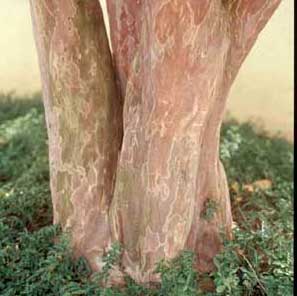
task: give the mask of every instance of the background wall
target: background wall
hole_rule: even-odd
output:
[[[231,91],[227,111],[241,121],[252,120],[262,125],[272,133],[279,131],[288,139],[293,139],[293,20],[293,0],[283,0],[279,8],[261,34],[255,46],[245,62],[239,74]],[[13,90],[20,94],[30,93],[40,90],[40,83],[39,72],[33,38],[28,0],[0,0],[0,92],[7,92]]]

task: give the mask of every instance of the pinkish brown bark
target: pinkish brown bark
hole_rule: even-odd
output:
[[[255,41],[257,36],[276,8],[280,1],[214,1],[178,0],[174,1],[162,0],[149,1],[141,0],[111,0],[107,2],[111,26],[111,37],[116,69],[124,103],[124,137],[118,167],[115,191],[110,212],[113,238],[122,242],[124,246],[122,263],[128,273],[139,282],[155,281],[159,279],[153,273],[156,263],[162,258],[170,259],[178,255],[181,250],[188,249],[194,250],[198,254],[197,268],[201,271],[210,271],[213,267],[212,259],[221,248],[220,229],[230,237],[232,220],[227,183],[224,169],[219,159],[219,136],[228,92],[241,64]],[[214,212],[212,217],[206,217],[207,208],[212,207]]]
[[[120,241],[124,248],[121,265],[123,270],[139,282],[158,281],[158,277],[153,272],[156,263],[161,259],[171,259],[185,249],[191,249],[198,255],[197,268],[201,271],[210,271],[213,267],[212,259],[221,248],[220,231],[225,232],[230,238],[232,220],[227,182],[224,169],[219,159],[219,146],[220,130],[228,92],[241,65],[263,27],[279,4],[280,0],[117,0],[107,0],[110,21],[114,62],[121,102],[118,99],[101,11],[97,0],[81,1],[31,0],[32,13],[42,75],[45,107],[48,125],[52,190],[55,220],[71,230],[73,244],[78,253],[85,255],[94,269],[100,269],[101,264],[100,257],[112,241]],[[118,161],[117,157],[121,141],[121,123],[123,119],[124,134]],[[123,115],[120,109],[124,102]]]
[[[108,221],[108,211],[113,192],[116,165],[121,141],[121,113],[118,95],[116,88],[112,62],[100,6],[97,0],[80,1],[74,0],[63,1],[59,0],[31,0],[31,9],[36,41],[39,57],[43,89],[43,95],[49,140],[49,149],[51,180],[51,189],[54,213],[54,223],[60,223],[65,230],[70,230],[74,249],[77,254],[83,254],[89,261],[94,269],[100,269],[101,258],[105,250],[110,244],[110,229]]]

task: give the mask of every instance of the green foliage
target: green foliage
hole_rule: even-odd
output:
[[[161,274],[161,286],[158,295],[187,296],[197,295],[197,273],[193,267],[193,262],[195,257],[193,253],[189,251],[184,251],[179,257],[169,262],[161,261],[157,267],[156,272]]]
[[[237,224],[232,241],[224,240],[225,248],[215,259],[216,271],[208,275],[198,274],[193,267],[195,257],[193,253],[186,251],[170,262],[161,261],[156,268],[156,273],[160,273],[161,283],[150,288],[137,284],[130,277],[125,278],[126,284],[124,288],[102,288],[108,282],[111,269],[118,264],[122,248],[116,243],[104,258],[105,265],[101,273],[92,274],[86,260],[82,258],[74,259],[70,252],[67,234],[62,234],[58,225],[52,225],[52,211],[50,198],[46,132],[42,105],[37,98],[27,101],[16,100],[11,96],[2,96],[0,98],[0,295],[53,295],[57,296],[84,295],[124,296],[129,295],[173,296],[178,295],[244,295],[293,295],[293,212],[292,205],[293,185],[292,180],[293,150],[292,145],[279,138],[269,138],[263,134],[257,135],[249,124],[240,125],[235,122],[231,122],[223,126],[221,152],[221,157],[226,169],[230,185],[238,181],[238,189],[230,191],[234,219]],[[246,192],[244,186],[261,179],[272,180],[271,188]],[[204,292],[202,283],[206,275],[214,284],[216,292]],[[208,202],[205,208],[205,218],[210,220],[217,206]]]
[[[288,181],[292,181],[293,177],[293,146],[285,140],[278,137],[270,138],[261,130],[256,132],[251,123],[239,124],[234,120],[222,126],[222,137],[220,149],[221,157],[227,171],[228,179],[236,180],[241,183],[248,183],[260,179],[264,179],[277,180],[278,176],[279,176]]]
[[[237,125],[230,125],[230,127],[225,131],[225,135],[222,139],[220,147],[220,155],[221,159],[227,161],[227,160],[231,160],[233,156],[239,149],[240,145],[242,142],[242,137],[240,133],[239,132],[239,128],[241,128]]]
[[[209,221],[213,218],[215,213],[217,209],[217,204],[214,200],[210,199],[208,199],[205,204],[204,209],[201,214],[201,217],[206,220]]]
[[[40,103],[40,95],[38,94],[32,95],[32,96],[28,98],[28,97],[25,98],[14,95],[14,93],[7,93],[9,94],[0,93],[0,125],[2,125],[5,121],[10,120],[16,119],[25,115],[33,108],[39,109],[38,110],[39,114],[43,111],[43,107]]]
[[[113,267],[119,264],[120,260],[121,250],[122,252],[120,244],[116,243],[112,246],[112,248],[111,249],[103,259],[104,267],[103,265],[102,271],[101,273],[97,275],[98,283],[99,281],[102,285],[106,285],[108,282],[108,278],[109,280],[110,273]]]
[[[231,198],[233,217],[238,224],[234,231],[234,240],[225,242],[225,247],[222,253],[217,256],[215,260],[217,271],[212,274],[216,285],[216,295],[293,295],[293,186],[293,146],[281,138],[270,138],[262,134],[256,136],[251,124],[239,125],[234,121],[224,126],[221,149],[226,151],[221,155],[228,174],[230,184],[236,181],[240,182],[239,190],[235,194],[231,192]],[[262,179],[272,180],[272,187],[267,189],[257,189],[250,193],[244,191],[244,185]],[[238,196],[242,197],[241,202],[236,201]],[[233,147],[231,142],[235,140],[237,144]]]

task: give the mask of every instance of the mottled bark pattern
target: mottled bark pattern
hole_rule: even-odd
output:
[[[108,5],[111,27],[111,37],[118,77],[124,101],[124,137],[118,167],[115,192],[110,212],[114,239],[122,241],[125,249],[122,263],[128,273],[138,281],[143,282],[158,280],[152,272],[156,263],[162,258],[170,259],[178,255],[182,249],[193,249],[198,255],[197,268],[202,271],[208,271],[213,268],[212,259],[218,252],[221,246],[219,231],[224,230],[230,238],[232,220],[227,183],[224,169],[219,159],[219,136],[228,92],[241,64],[255,41],[258,34],[280,1],[239,1],[155,0],[151,1],[117,0],[108,0]],[[211,204],[213,208],[213,215],[207,218],[205,213]]]
[[[122,99],[124,99],[126,90],[126,84],[128,77],[128,72],[133,61],[140,38],[141,18],[141,0],[119,0],[117,1],[107,1],[107,6],[111,31],[112,47],[114,61],[117,71],[116,71],[119,88],[122,95]],[[122,8],[126,6],[126,10]]]
[[[171,259],[185,249],[191,249],[198,255],[197,268],[201,271],[210,271],[213,267],[212,259],[221,248],[220,231],[224,231],[230,238],[232,220],[226,175],[219,159],[220,129],[228,93],[236,74],[260,32],[281,0],[107,0],[115,70],[121,102],[117,98],[111,65],[111,61],[98,0],[45,0],[41,1],[31,0],[32,12],[42,74],[45,106],[48,123],[52,187],[55,221],[71,229],[74,247],[89,259],[94,269],[100,269],[100,256],[111,241],[120,241],[124,248],[121,265],[123,270],[140,283],[160,280],[152,273],[159,259]],[[121,143],[121,124],[123,120],[124,135]],[[116,174],[114,194],[113,189],[115,170]],[[118,161],[117,152],[122,143]]]
[[[115,170],[121,137],[121,112],[115,84],[111,58],[100,5],[97,0],[80,1],[74,0],[61,1],[57,0],[31,0],[32,13],[42,76],[44,100],[49,139],[49,148],[51,179],[51,188],[54,210],[54,223],[61,223],[64,229],[70,229],[72,236],[72,240],[76,253],[85,255],[94,268],[100,268],[102,254],[110,242],[110,230],[108,222],[108,209],[113,193]]]

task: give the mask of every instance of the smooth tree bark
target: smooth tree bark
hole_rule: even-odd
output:
[[[121,111],[109,47],[104,25],[102,12],[98,0],[79,1],[75,0],[31,0],[31,9],[40,65],[43,88],[43,97],[48,131],[51,187],[54,215],[54,223],[60,223],[64,229],[71,231],[74,250],[77,255],[83,255],[87,258],[94,269],[100,269],[102,256],[105,250],[110,244],[110,227],[108,221],[108,210],[112,197],[115,178],[116,165],[122,137],[122,128]]]
[[[185,249],[193,250],[199,256],[195,266],[202,272],[214,269],[212,259],[221,249],[221,231],[231,238],[232,218],[226,176],[219,158],[220,129],[228,93],[242,63],[252,47],[258,35],[279,4],[281,0],[108,0],[114,68],[112,64],[98,0],[74,1],[43,0],[39,1],[31,0],[33,18],[42,76],[45,107],[48,125],[52,190],[55,220],[72,233],[72,241],[76,251],[86,256],[95,270],[101,269],[101,257],[112,242],[119,241],[123,247],[121,270],[140,282],[159,281],[158,275],[154,274],[155,264],[161,259],[172,259]]]
[[[202,271],[208,271],[213,268],[212,260],[221,248],[220,230],[224,230],[230,238],[232,221],[227,183],[224,170],[219,158],[219,137],[227,95],[240,66],[256,39],[259,33],[278,5],[280,1],[159,1],[110,0],[108,4],[111,26],[111,37],[115,59],[116,70],[124,101],[124,137],[118,167],[115,191],[111,207],[112,231],[115,239],[121,241],[125,247],[123,262],[127,272],[139,281],[155,280],[152,272],[156,262],[162,258],[174,258],[182,249],[192,249],[198,255],[197,268]]]

